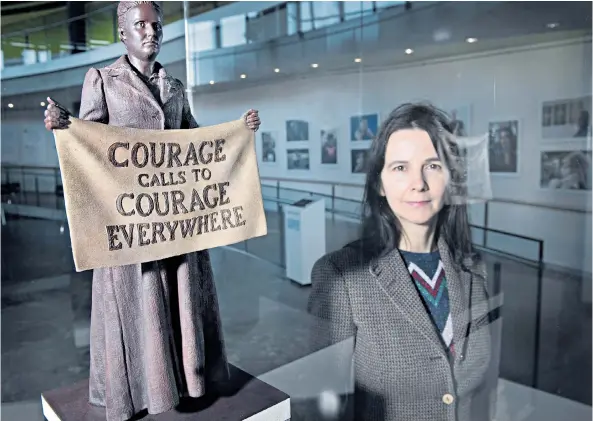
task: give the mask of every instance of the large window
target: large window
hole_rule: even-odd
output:
[[[190,51],[195,52],[208,51],[216,48],[215,25],[213,21],[206,21],[204,22],[200,22],[190,23],[188,36],[189,40]]]
[[[340,9],[339,2],[332,2],[322,1],[320,2],[312,2],[313,6],[314,24],[314,29],[317,29],[336,24],[340,22]]]
[[[227,17],[220,20],[221,42],[221,47],[229,47],[246,44],[246,16],[242,14],[239,15]]]
[[[354,19],[369,15],[373,14],[373,1],[362,1],[358,2],[352,1],[353,2],[347,1],[349,2],[343,2],[345,19]]]

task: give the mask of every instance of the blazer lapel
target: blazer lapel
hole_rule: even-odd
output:
[[[418,291],[404,262],[397,249],[376,261],[371,263],[370,270],[382,289],[387,295],[396,308],[407,318],[409,322],[417,328],[423,336],[436,345],[444,353],[444,347],[440,335],[435,326],[430,315],[427,311]]]
[[[466,340],[469,318],[470,292],[470,282],[464,282],[465,275],[458,272],[455,268],[454,261],[450,253],[447,245],[443,239],[439,239],[438,246],[440,257],[443,264],[447,281],[449,299],[450,311],[453,323],[453,341],[455,353],[455,361],[463,357],[464,344]]]
[[[126,56],[122,56],[110,67],[108,72],[110,76],[116,77],[124,82],[130,88],[146,99],[162,114],[163,122],[164,120],[164,116],[162,108],[148,87],[134,71],[128,62]]]
[[[159,86],[161,94],[161,101],[164,106],[173,98],[177,95],[180,90],[176,79],[167,75],[165,69],[161,67],[159,71]]]

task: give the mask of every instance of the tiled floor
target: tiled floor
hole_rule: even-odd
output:
[[[88,376],[88,338],[91,272],[74,273],[67,228],[62,232],[60,222],[9,218],[7,225],[2,227],[2,410],[18,412],[19,404],[33,409],[42,391],[69,384]],[[271,376],[312,353],[305,340],[311,320],[305,310],[309,289],[286,280],[280,267],[263,260],[282,263],[280,221],[275,213],[268,213],[268,237],[251,240],[236,247],[262,258],[258,259],[230,249],[214,249],[211,253],[221,308],[225,337],[231,362],[256,376]],[[591,306],[581,300],[581,283],[592,280],[546,271],[543,278],[539,354],[539,388],[543,390],[591,406]],[[534,268],[488,254],[491,276],[493,262],[502,263],[502,287],[504,294],[501,377],[530,386],[533,373],[537,278]],[[357,225],[346,221],[328,219],[326,237],[327,251],[337,249],[356,236]],[[296,399],[293,403],[294,419],[307,419],[309,401]],[[240,267],[240,277],[230,273]]]

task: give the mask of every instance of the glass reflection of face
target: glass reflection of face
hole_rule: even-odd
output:
[[[404,228],[406,224],[423,225],[429,224],[444,206],[446,188],[449,180],[449,174],[444,164],[440,159],[429,135],[426,131],[419,129],[403,129],[395,132],[389,137],[385,154],[385,163],[381,175],[381,193],[386,199],[391,209]]]
[[[125,18],[125,27],[120,29],[120,33],[129,55],[144,60],[155,60],[160,50],[163,34],[161,17],[151,4],[140,4],[127,12]]]

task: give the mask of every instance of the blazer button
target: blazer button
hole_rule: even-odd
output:
[[[443,402],[447,405],[451,405],[454,401],[454,397],[450,394],[444,394],[442,398]]]

